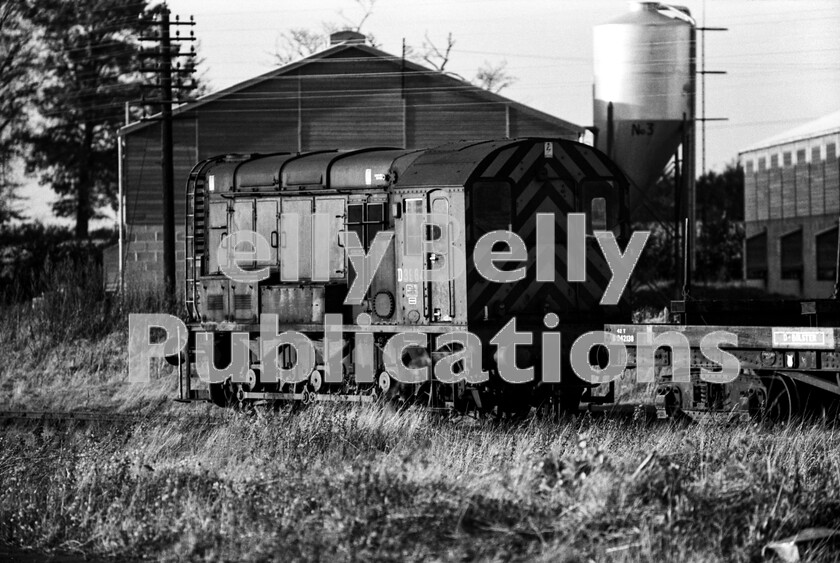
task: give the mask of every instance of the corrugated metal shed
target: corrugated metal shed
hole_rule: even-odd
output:
[[[180,193],[193,163],[210,156],[229,153],[271,153],[386,146],[406,148],[423,148],[461,139],[543,136],[577,139],[583,128],[439,72],[431,70],[361,43],[336,45],[316,54],[175,109],[174,129],[176,190]],[[161,220],[159,126],[157,122],[144,122],[127,125],[119,131],[125,142],[125,166],[126,222],[130,224],[158,224]],[[176,218],[183,217],[183,201],[176,195]]]
[[[223,154],[290,154],[271,157],[279,161],[293,159],[298,152],[348,150],[372,147],[426,148],[458,140],[533,136],[576,139],[583,133],[583,128],[440,72],[429,69],[374,48],[352,38],[311,56],[174,109],[173,121],[176,225],[180,269],[184,232],[184,189],[192,166],[203,159]],[[162,255],[162,209],[160,127],[157,121],[130,124],[119,131],[124,143],[123,177],[126,233],[123,257],[125,280],[155,283],[160,278]],[[288,182],[289,178],[253,178],[255,190],[260,183]],[[341,178],[340,163],[330,181],[356,181],[351,178]],[[105,265],[109,271],[117,271],[117,262]]]

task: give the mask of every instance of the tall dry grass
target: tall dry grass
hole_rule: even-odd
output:
[[[194,404],[186,406],[170,402],[176,391],[172,368],[156,364],[151,384],[139,386],[126,384],[127,313],[163,311],[162,300],[145,294],[108,302],[88,274],[57,270],[41,302],[10,306],[0,311],[0,385],[7,407],[128,411],[148,414],[146,420],[111,424],[44,423],[0,429],[0,542],[20,547],[61,550],[82,555],[134,556],[168,560],[487,560],[750,561],[759,558],[763,544],[809,526],[836,526],[840,518],[840,432],[821,426],[657,426],[584,418],[554,424],[540,421],[504,426],[466,421],[452,423],[422,412],[397,413],[378,407],[313,406],[296,412],[237,414]]]
[[[175,383],[172,377],[172,370],[162,362],[153,363],[153,384],[127,391],[127,350],[128,316],[134,313],[166,312],[169,308],[161,292],[145,290],[116,295],[105,293],[100,267],[94,260],[82,263],[66,262],[45,265],[42,278],[37,283],[42,292],[32,300],[0,305],[0,350],[3,360],[0,364],[0,392],[5,398],[5,408],[49,408],[70,410],[107,408],[123,410],[159,404],[168,393],[172,396]],[[177,306],[171,312],[178,313]]]
[[[69,550],[87,554],[149,557],[168,560],[489,560],[748,561],[758,559],[763,545],[807,526],[836,526],[840,518],[840,431],[818,426],[655,426],[585,418],[553,424],[538,421],[512,426],[445,421],[423,412],[396,413],[376,407],[311,407],[295,413],[244,415],[197,407],[199,416],[149,419],[141,423],[63,428],[51,425],[5,428],[0,443],[0,540],[14,545]]]

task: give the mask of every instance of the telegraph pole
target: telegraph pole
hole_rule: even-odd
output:
[[[163,219],[163,240],[164,284],[165,294],[170,307],[175,299],[175,278],[176,274],[175,261],[174,180],[173,157],[172,114],[172,80],[171,65],[172,61],[169,10],[164,3],[161,13],[161,39],[160,44],[161,56],[160,89],[162,101],[161,106],[161,148]]]
[[[140,70],[157,74],[158,80],[154,88],[159,90],[159,99],[149,101],[160,104],[161,140],[161,181],[163,212],[163,268],[164,290],[168,305],[171,309],[176,301],[175,227],[174,206],[174,176],[173,153],[172,105],[176,103],[173,88],[173,73],[178,74],[179,101],[181,89],[195,89],[195,84],[184,86],[181,79],[181,73],[190,74],[195,70],[190,63],[182,70],[179,64],[173,69],[173,60],[183,56],[195,57],[194,47],[189,53],[180,53],[179,41],[195,41],[194,31],[187,37],[180,37],[180,32],[173,38],[171,32],[171,26],[195,26],[194,18],[181,22],[178,16],[171,22],[168,6],[164,3],[157,12],[157,17],[145,24],[159,29],[151,36],[140,37],[144,41],[154,41],[158,43],[158,49],[144,52],[143,56],[157,59],[159,64]]]
[[[700,118],[702,130],[701,140],[702,142],[700,175],[706,174],[706,121],[724,121],[728,118],[706,118],[706,75],[724,75],[727,71],[716,71],[706,70],[705,59],[705,31],[728,31],[728,28],[718,27],[708,27],[705,25],[706,21],[706,6],[704,0],[703,5],[703,25],[697,28],[701,33],[700,42],[701,54],[700,58],[701,62],[701,68],[699,72],[701,79],[701,116]]]

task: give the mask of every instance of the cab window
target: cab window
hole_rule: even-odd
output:
[[[361,243],[366,251],[369,249],[377,233],[385,229],[385,206],[384,202],[365,203],[350,203],[347,207],[347,230],[355,232],[358,236]]]
[[[512,218],[511,186],[509,182],[497,180],[478,180],[473,184],[470,196],[473,241],[479,239],[482,235],[495,230],[511,230]]]
[[[618,192],[613,182],[605,180],[592,180],[581,183],[581,206],[580,211],[586,214],[587,233],[591,233],[596,230],[612,230],[619,225]]]

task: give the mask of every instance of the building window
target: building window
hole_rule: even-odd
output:
[[[763,172],[766,168],[766,158],[761,156],[758,160],[758,170]]]
[[[830,143],[826,145],[826,160],[830,160],[836,157],[836,144],[834,143]]]
[[[747,239],[746,244],[746,273],[747,279],[766,279],[767,275],[767,237],[766,233],[761,233]]]
[[[797,164],[802,165],[806,164],[806,150],[802,149],[797,151]]]
[[[796,279],[801,280],[803,271],[803,240],[802,229],[780,237],[780,245],[781,279]]]
[[[835,280],[836,276],[838,235],[838,227],[816,235],[816,276],[818,280]]]
[[[771,154],[770,167],[773,168],[778,168],[778,154],[773,154],[772,156]]]
[[[783,155],[783,166],[788,167],[792,165],[792,153],[790,152],[784,152]]]
[[[811,159],[812,163],[816,163],[820,161],[821,159],[821,151],[820,147],[813,147],[812,150],[812,157]]]
[[[745,169],[747,174],[752,174],[754,170],[753,169],[753,160],[751,159],[746,161],[745,165]]]

